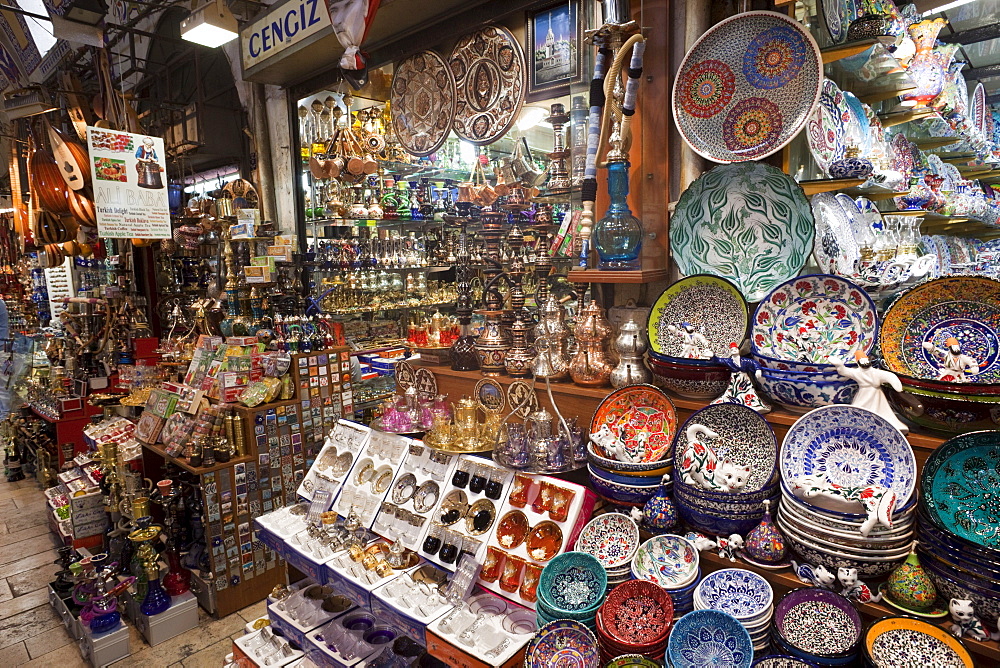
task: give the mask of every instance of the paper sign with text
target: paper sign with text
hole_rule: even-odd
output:
[[[92,127],[87,127],[87,135],[99,236],[111,238],[171,238],[171,231],[168,196],[166,181],[164,144],[162,138]]]

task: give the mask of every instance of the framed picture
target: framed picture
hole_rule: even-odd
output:
[[[580,14],[580,0],[566,0],[543,9],[526,13],[526,30],[527,42],[525,50],[528,62],[528,85],[526,99],[532,101],[563,96],[569,93],[571,84],[583,82],[581,46],[582,42],[582,24]]]

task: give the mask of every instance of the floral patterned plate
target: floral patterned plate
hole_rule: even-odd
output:
[[[674,83],[672,99],[673,116],[683,139],[696,153],[716,162],[724,163],[760,159],[778,151],[794,138],[804,125],[819,97],[822,74],[822,60],[816,41],[799,22],[781,14],[763,11],[752,11],[739,14],[722,21],[703,34],[685,56]]]
[[[780,170],[760,162],[743,162],[715,167],[694,181],[681,195],[670,224],[670,245],[680,271],[687,276],[706,273],[720,276],[734,282],[748,303],[759,301],[777,285],[798,274],[811,252],[814,230],[812,211],[800,186]]]
[[[677,423],[676,411],[671,401],[663,391],[651,385],[629,385],[612,392],[599,405],[592,419],[590,433],[602,433],[606,438],[592,439],[599,454],[610,459],[621,459],[611,449],[620,448],[630,455],[630,461],[643,462],[654,462],[669,458]]]
[[[825,271],[850,277],[855,271],[855,265],[860,256],[860,250],[855,237],[851,219],[838,197],[831,193],[820,193],[812,197],[811,204],[816,226],[813,251],[817,264]],[[857,205],[845,195],[850,202],[853,209],[857,210]]]
[[[626,563],[631,560],[639,546],[640,538],[638,526],[631,517],[618,513],[606,513],[594,518],[583,527],[574,550],[591,554],[597,558],[605,568],[613,568]]]
[[[754,649],[750,635],[737,619],[726,613],[714,610],[698,610],[687,613],[676,622],[671,632],[667,648],[668,663],[675,668],[708,668],[722,666],[729,668],[749,668],[754,658]]]
[[[806,125],[809,147],[817,166],[822,172],[826,173],[830,164],[843,158],[846,146],[847,125],[852,117],[844,94],[832,80],[824,78],[819,103],[814,109]]]
[[[700,274],[680,279],[664,290],[653,305],[647,321],[647,332],[652,352],[678,358],[684,358],[683,339],[668,328],[672,327],[679,328],[682,323],[688,322],[707,339],[712,350],[718,357],[729,357],[731,343],[741,344],[746,337],[748,322],[747,305],[738,288],[726,279],[714,275]]]
[[[1000,550],[1000,511],[996,503],[996,491],[1000,486],[1000,431],[979,431],[956,436],[936,448],[925,463],[921,479],[920,500],[933,524],[941,529],[984,547]]]
[[[970,383],[1000,383],[1000,281],[982,276],[948,276],[922,283],[901,294],[885,312],[879,341],[884,363],[890,371],[917,378],[938,379],[945,362],[946,339],[956,338],[961,346],[961,354],[971,357],[978,365],[978,372],[966,376]],[[924,347],[926,341],[934,345],[930,351]],[[938,238],[938,253],[944,244]]]
[[[575,668],[597,668],[601,666],[600,654],[597,639],[587,626],[580,622],[572,620],[557,620],[540,627],[525,649],[525,668],[550,668],[554,667]]]
[[[832,405],[818,408],[799,418],[787,432],[780,451],[779,462],[782,481],[790,483],[805,476],[814,476],[844,487],[861,488],[875,485],[891,489],[897,496],[897,508],[905,507],[915,488],[917,475],[914,453],[907,440],[885,419],[869,410],[848,405]]]
[[[743,569],[731,568],[714,571],[701,580],[694,593],[695,603],[705,609],[713,609],[728,613],[741,620],[752,619],[769,610],[773,602],[773,591],[768,581],[756,573]]]
[[[853,364],[855,351],[870,352],[877,340],[878,326],[876,305],[863,289],[850,281],[836,276],[820,274],[794,278],[779,286],[764,300],[759,303],[753,317],[751,344],[753,353],[773,359],[812,363],[828,363],[837,358]]]
[[[669,533],[651,538],[641,545],[632,560],[632,573],[637,579],[650,581],[668,590],[680,589],[689,584],[697,575],[700,560],[697,548],[689,540]]]

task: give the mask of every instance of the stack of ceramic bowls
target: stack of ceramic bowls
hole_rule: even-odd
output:
[[[1000,281],[983,276],[949,276],[921,283],[900,294],[884,313],[884,325],[880,334],[880,350],[885,368],[898,375],[904,389],[903,393],[889,392],[890,401],[900,416],[920,426],[949,434],[996,428],[995,416],[1000,410],[1000,351],[994,342],[1000,326]],[[961,380],[944,368],[944,358],[950,337],[963,342],[960,353],[975,359],[977,371]],[[955,312],[956,296],[961,297],[961,313]]]
[[[613,589],[598,611],[596,617],[597,626],[596,631],[601,651],[602,663],[608,663],[612,658],[622,654],[640,654],[650,659],[657,660],[663,659],[668,638],[674,615],[671,597],[659,587],[649,581],[635,580],[620,585]]]
[[[915,526],[914,519],[916,504],[916,461],[909,443],[887,420],[867,410],[850,406],[826,406],[804,415],[789,429],[782,446],[780,464],[782,502],[775,521],[785,536],[789,548],[799,559],[813,565],[822,565],[836,575],[838,568],[855,568],[861,578],[879,577],[889,573],[908,556]],[[860,529],[870,520],[861,503],[825,492],[814,493],[812,481],[818,480],[848,488],[863,488],[869,485],[883,486],[896,494],[896,504],[891,515],[892,527],[876,523],[865,536]]]
[[[1000,612],[1000,537],[992,508],[1000,481],[994,462],[1000,460],[1000,431],[980,431],[954,437],[936,448],[925,463],[920,482],[921,492],[917,517],[918,554],[922,567],[944,601],[954,598],[972,600],[977,615],[989,626],[996,626]]]
[[[666,460],[647,462],[626,462],[614,460],[603,456],[596,451],[594,443],[590,443],[587,448],[588,463],[587,468],[592,488],[606,501],[615,506],[627,508],[634,507],[641,508],[658,490],[663,481],[664,475],[673,473],[672,462],[668,456]],[[672,491],[672,480],[664,484]]]
[[[765,656],[761,656],[754,661],[751,668],[814,668],[814,664],[799,658],[786,654],[769,654]]]
[[[831,591],[818,588],[801,588],[790,591],[779,600],[774,609],[774,623],[771,630],[771,640],[776,650],[823,666],[856,666],[862,628],[860,616],[849,600]]]
[[[760,652],[766,650],[769,640],[769,630],[774,610],[773,603],[773,591],[768,581],[756,573],[742,569],[723,569],[711,573],[704,578],[694,591],[694,606],[696,610],[712,609],[730,614],[742,624],[750,635],[755,651]]]
[[[666,534],[651,538],[639,547],[631,563],[631,575],[638,580],[648,581],[659,586],[672,597],[675,614],[677,616],[693,609],[693,592],[701,577],[699,550],[689,541],[677,535]]]
[[[750,668],[754,658],[754,649],[748,632],[737,619],[726,613],[716,610],[705,609],[692,612],[678,619],[670,633],[666,652],[667,666],[674,668],[707,668],[711,666],[725,666],[729,668]]]
[[[557,620],[540,627],[526,646],[524,662],[525,668],[548,668],[552,666],[565,664],[585,668],[601,668],[604,664],[601,660],[597,640],[591,629],[577,621],[569,620]]]
[[[607,575],[601,563],[591,554],[573,551],[557,555],[542,570],[537,587],[536,612],[539,627],[556,620],[576,620],[592,630],[596,629],[595,614],[605,599],[607,591]]]
[[[714,358],[730,356],[730,343],[741,344],[746,337],[748,321],[746,302],[736,286],[721,277],[706,275],[692,275],[677,281],[662,292],[651,309],[647,324],[650,345],[647,352],[649,365],[656,384],[683,397],[702,399],[716,398],[726,390],[731,370]]]
[[[757,379],[765,393],[778,404],[793,412],[804,412],[819,406],[851,402],[858,389],[855,381],[839,376],[833,362],[838,359],[855,366],[855,352],[869,354],[877,340],[878,320],[875,304],[863,288],[841,277],[820,274],[794,278],[780,285],[758,304],[753,316],[750,336],[752,357],[762,369]]]
[[[640,545],[640,537],[638,525],[630,516],[619,513],[605,513],[594,518],[584,526],[576,542],[575,550],[593,555],[604,566],[607,576],[608,589],[632,579],[631,563]]]
[[[763,500],[777,501],[778,487],[775,469],[777,442],[770,425],[755,411],[739,404],[723,403],[708,406],[692,414],[679,431],[674,446],[674,466],[675,470],[674,499],[678,514],[687,524],[698,531],[715,535],[745,534],[759,524],[764,514]],[[723,464],[724,459],[730,461],[732,474],[741,478],[742,485],[730,490]],[[711,451],[715,456],[703,456],[693,451],[696,446]],[[712,474],[708,469],[717,463],[716,474]]]
[[[872,668],[893,668],[897,666],[920,664],[929,668],[941,666],[973,668],[975,664],[971,655],[962,641],[954,637],[945,629],[926,621],[905,617],[887,617],[876,620],[867,626],[863,634],[861,645],[864,663]],[[919,654],[913,650],[920,647]]]

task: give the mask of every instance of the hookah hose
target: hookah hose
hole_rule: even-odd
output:
[[[587,268],[588,264],[590,244],[590,233],[594,223],[594,208],[597,191],[597,158],[601,133],[601,115],[605,102],[604,79],[606,62],[612,57],[612,51],[601,43],[595,58],[594,73],[590,89],[590,109],[588,121],[588,130],[585,174],[581,186],[582,211],[581,220],[581,245],[578,265],[583,268]]]
[[[600,133],[600,144],[597,155],[605,154],[610,137],[610,131],[613,118],[620,120],[620,148],[623,153],[627,153],[632,140],[630,128],[631,117],[635,112],[637,91],[641,75],[645,41],[641,34],[635,34],[628,38],[619,50],[610,66],[604,82],[604,95],[607,101],[604,107]],[[614,94],[615,85],[619,83],[622,69],[630,48],[632,52],[630,64],[627,70],[628,78],[626,85],[624,99],[620,101]],[[600,166],[606,166],[605,162]]]

